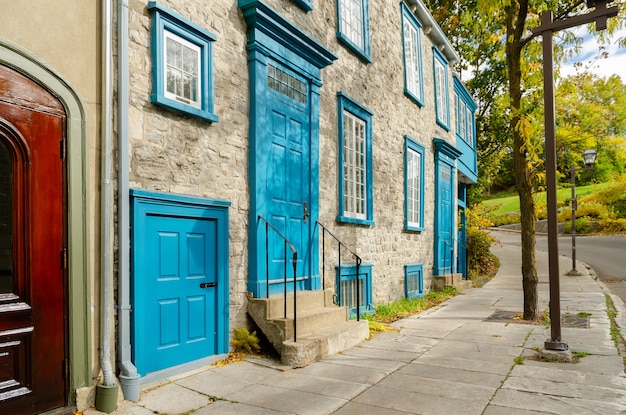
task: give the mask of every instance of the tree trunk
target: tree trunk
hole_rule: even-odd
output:
[[[521,53],[523,46],[522,39],[528,8],[528,0],[513,1],[506,7],[507,17],[507,33],[506,56],[508,71],[508,86],[512,112],[511,123],[511,129],[513,133],[514,155],[514,165],[516,181],[516,187],[520,201],[522,262],[522,274],[524,299],[523,316],[524,320],[538,320],[537,306],[538,302],[537,287],[538,279],[536,269],[535,246],[535,224],[536,218],[532,182],[532,174],[527,158],[527,143],[529,139],[524,131],[520,129],[520,123],[522,119],[521,106]]]

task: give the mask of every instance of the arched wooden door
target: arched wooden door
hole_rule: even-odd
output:
[[[61,103],[51,94],[28,78],[9,68],[0,65],[0,414],[32,414],[63,406],[67,403],[68,387],[66,281],[67,270],[66,233],[64,138],[65,114]]]

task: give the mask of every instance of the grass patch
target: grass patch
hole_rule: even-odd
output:
[[[583,318],[589,317],[593,315],[592,314],[588,312],[579,312],[577,315],[578,317]]]
[[[392,331],[387,325],[393,322],[406,317],[417,314],[435,306],[457,295],[458,293],[457,289],[452,286],[441,291],[431,291],[423,297],[410,299],[404,298],[393,302],[376,304],[374,307],[375,313],[364,316],[369,322],[370,331],[376,332],[387,331]]]
[[[524,358],[521,356],[517,356],[515,359],[515,363],[518,365],[523,365],[524,363]]]
[[[607,314],[609,318],[611,326],[610,330],[611,336],[618,351],[619,355],[623,357],[624,370],[626,373],[626,342],[622,336],[618,325],[615,320],[617,315],[617,311],[615,306],[609,294],[605,294],[606,303],[607,309]]]
[[[485,207],[490,207],[497,206],[496,210],[491,213],[495,216],[505,215],[514,212],[519,212],[519,198],[517,194],[514,195],[501,197],[493,199],[484,200],[481,205]],[[578,199],[584,196],[604,189],[614,184],[613,182],[608,182],[606,183],[594,184],[586,186],[576,186],[576,194]],[[565,203],[565,201],[571,199],[571,188],[563,188],[558,190],[557,191],[557,202]],[[546,204],[546,192],[538,192],[535,196],[535,202],[539,204]]]
[[[578,358],[586,357],[586,356],[590,355],[590,353],[581,351],[571,351],[572,355]]]

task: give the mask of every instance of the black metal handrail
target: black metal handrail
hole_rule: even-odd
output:
[[[274,226],[264,217],[262,215],[258,215],[258,219],[265,221],[265,243],[266,265],[266,298],[269,298],[269,227],[284,241],[284,292],[284,318],[287,319],[287,246],[289,246],[292,252],[293,278],[294,289],[293,300],[293,308],[294,315],[293,319],[294,329],[294,342],[297,342],[296,332],[297,334],[297,299],[296,301],[297,284],[296,276],[297,270],[297,251],[292,243]]]
[[[356,301],[357,305],[356,310],[356,315],[357,321],[360,321],[360,294],[359,273],[362,260],[361,257],[354,252],[337,237],[326,227],[320,222],[316,220],[316,224],[322,228],[322,288],[325,289],[325,236],[327,232],[338,244],[338,263],[339,275],[341,275],[341,258],[342,246],[351,254],[355,257],[356,263]]]

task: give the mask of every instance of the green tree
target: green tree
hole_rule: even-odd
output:
[[[533,41],[534,37],[529,29],[539,25],[540,13],[552,9],[555,20],[586,12],[584,0],[472,0],[468,2],[447,0],[431,0],[425,2],[451,39],[464,60],[458,69],[472,71],[472,78],[467,87],[479,101],[478,122],[478,142],[485,140],[488,145],[496,144],[501,151],[497,155],[512,153],[516,189],[519,196],[522,233],[522,273],[524,296],[524,319],[537,320],[537,274],[535,264],[535,188],[542,184],[543,99],[541,43]],[[559,41],[555,50],[555,61],[559,62],[568,54],[576,52],[577,40],[570,32],[565,31],[558,34]],[[479,169],[486,164],[480,161]]]

